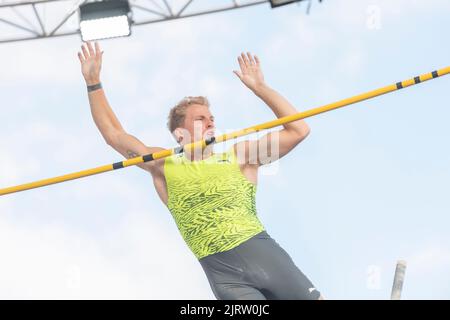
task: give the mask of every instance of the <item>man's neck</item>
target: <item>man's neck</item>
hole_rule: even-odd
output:
[[[213,150],[212,146],[207,146],[202,150],[199,148],[193,151],[187,150],[184,151],[184,154],[187,159],[191,161],[199,161],[204,160],[208,158],[213,154]]]

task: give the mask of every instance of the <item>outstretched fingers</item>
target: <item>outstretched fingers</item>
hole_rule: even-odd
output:
[[[91,43],[91,42],[88,41],[87,44],[88,50],[91,57],[95,57],[95,52]]]
[[[78,52],[78,57],[81,63],[84,63],[85,61],[85,60],[81,52]]]
[[[254,59],[255,57],[255,62],[257,66],[260,66],[260,60],[259,59],[255,54]]]
[[[84,60],[86,60],[90,58],[90,57],[89,53],[84,44],[81,47]]]
[[[247,68],[247,69],[255,66],[259,66],[260,65],[260,61],[258,57],[255,55],[253,55],[249,52],[245,53],[241,53],[241,54],[238,58],[241,68]]]
[[[243,61],[246,68],[249,68],[251,66],[251,62],[249,61],[248,57],[245,53],[241,53],[241,57]]]
[[[94,47],[91,42],[86,42],[88,43],[82,44],[81,48],[82,52],[78,52],[78,56],[81,63],[85,62],[91,58],[100,60],[101,61],[103,53],[98,42],[95,42]]]
[[[98,42],[95,42],[95,49],[97,57],[97,58],[101,60],[103,54],[103,50],[102,52],[100,46]]]
[[[253,57],[250,52],[247,52],[247,56],[248,60],[250,66],[252,66],[256,65],[256,63]]]
[[[245,63],[242,57],[240,56],[238,56],[238,61],[240,68],[242,72],[246,71],[247,68]]]
[[[242,76],[254,71],[255,71],[255,67],[258,68],[260,67],[260,62],[259,58],[255,55],[254,56],[249,52],[246,53],[242,52],[241,53],[238,57],[238,61],[241,71],[232,71],[240,78],[242,78]]]

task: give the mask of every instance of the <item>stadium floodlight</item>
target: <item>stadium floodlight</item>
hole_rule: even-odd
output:
[[[87,3],[79,7],[80,25],[81,36],[83,41],[87,41],[110,38],[116,37],[129,36],[131,33],[131,12],[128,0],[105,0],[103,1]]]
[[[270,0],[271,7],[273,8],[285,5],[290,4],[294,2],[298,2],[303,0]]]

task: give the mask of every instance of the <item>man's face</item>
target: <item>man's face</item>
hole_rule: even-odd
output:
[[[209,138],[214,135],[215,126],[214,123],[214,116],[210,112],[209,107],[202,105],[195,104],[188,107],[186,111],[186,115],[184,125],[184,130],[182,143],[184,144],[192,142]]]

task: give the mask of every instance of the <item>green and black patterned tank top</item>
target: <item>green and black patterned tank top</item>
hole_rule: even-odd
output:
[[[205,257],[212,254],[232,249],[265,229],[257,216],[255,203],[256,185],[247,180],[240,170],[233,146],[228,152],[220,153],[214,153],[208,158],[198,161],[191,161],[182,154],[177,154],[165,158],[164,169],[168,193],[168,207],[184,240],[198,259]]]

